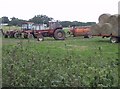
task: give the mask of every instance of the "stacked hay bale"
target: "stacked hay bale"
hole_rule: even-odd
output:
[[[109,14],[103,14],[99,16],[98,20],[100,24],[102,24],[107,23],[109,18],[111,15]]]
[[[96,35],[101,33],[101,24],[97,23],[99,24],[96,24],[92,26],[91,27],[91,33],[92,35]]]
[[[120,37],[120,15],[118,15],[118,34]]]
[[[100,15],[98,20],[99,22],[95,25],[91,27],[91,31],[92,35],[104,34],[108,34],[108,35],[112,34],[113,35],[118,36],[118,15],[117,15],[104,14]]]
[[[108,20],[108,24],[109,22],[112,26],[111,32],[113,36],[114,35],[117,36],[118,34],[118,15],[111,15],[109,19]]]

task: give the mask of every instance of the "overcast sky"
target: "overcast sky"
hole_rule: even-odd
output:
[[[117,14],[118,12],[118,1],[120,0],[0,0],[0,17],[4,16],[8,16],[10,18],[14,16],[15,17],[20,18],[18,19],[23,19],[27,20],[33,17],[33,16],[41,14],[46,15],[50,17],[52,17],[56,20],[65,21],[65,20],[74,21],[89,22],[93,21],[98,22],[98,19],[99,15],[104,13]]]

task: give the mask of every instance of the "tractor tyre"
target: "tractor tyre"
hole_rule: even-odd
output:
[[[65,32],[61,29],[57,29],[56,31],[55,29],[54,35],[54,39],[57,40],[64,40],[65,38]]]
[[[21,33],[21,38],[24,39],[24,33]]]
[[[44,41],[44,38],[42,34],[39,34],[37,37],[37,41]]]
[[[92,38],[92,35],[88,34],[89,35],[85,35],[84,38]]]
[[[10,33],[9,36],[9,38],[14,38],[14,33]]]
[[[28,39],[28,34],[26,33],[24,33],[24,38],[27,39]]]
[[[33,34],[28,34],[28,39],[33,39],[34,38]]]
[[[8,34],[4,34],[4,38],[8,38]]]
[[[14,38],[19,38],[19,34],[17,32],[14,34]]]

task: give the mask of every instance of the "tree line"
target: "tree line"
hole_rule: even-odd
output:
[[[34,17],[28,20],[25,20],[14,17],[10,18],[10,21],[9,18],[6,16],[4,16],[0,18],[0,22],[3,24],[8,24],[10,26],[20,26],[25,22],[32,22],[36,24],[45,24],[49,25],[49,21],[55,20],[51,17],[49,17],[45,15],[35,15]],[[97,23],[93,22],[87,22],[73,21],[59,21],[62,26],[65,27],[79,26],[89,26]]]

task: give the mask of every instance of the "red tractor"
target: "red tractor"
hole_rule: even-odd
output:
[[[32,37],[37,38],[38,41],[40,41],[44,40],[44,37],[54,37],[55,40],[64,40],[65,38],[65,33],[62,27],[59,22],[49,22],[49,26],[48,28],[46,24],[35,24],[31,22],[26,22],[22,24],[21,30],[16,31],[18,30],[8,31],[7,31],[4,36],[7,37],[23,38],[28,38]]]

